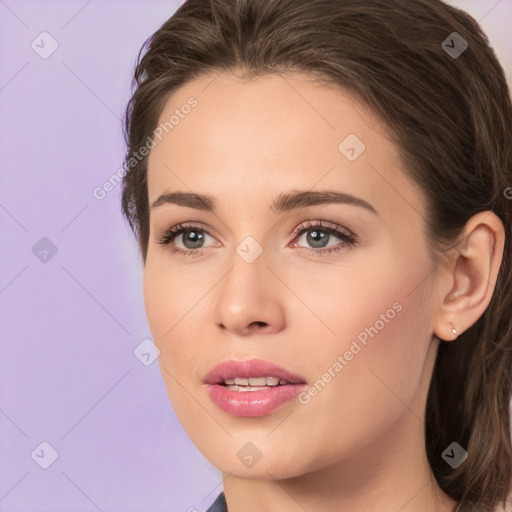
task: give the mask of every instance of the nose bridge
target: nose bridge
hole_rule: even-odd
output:
[[[270,293],[265,289],[268,285],[268,271],[269,256],[268,251],[264,251],[263,246],[258,243],[251,235],[241,240],[243,241],[236,246],[229,265],[231,269],[227,275],[222,286],[221,298],[226,299],[232,304],[228,307],[238,310],[247,309],[251,302],[258,302]]]
[[[247,236],[235,247],[230,264],[230,269],[220,285],[215,306],[215,320],[217,325],[221,325],[230,330],[241,332],[256,324],[265,326],[267,330],[279,328],[284,316],[279,283],[267,266],[271,266],[271,255],[269,250],[265,250],[259,242],[251,236]]]

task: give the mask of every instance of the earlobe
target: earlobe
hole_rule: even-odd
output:
[[[461,234],[461,241],[455,250],[453,264],[445,282],[449,282],[450,287],[447,292],[441,295],[442,299],[439,305],[439,313],[436,323],[434,334],[442,340],[453,341],[479,319],[489,304],[492,296],[503,254],[505,232],[501,221],[493,212],[482,212],[470,218]]]

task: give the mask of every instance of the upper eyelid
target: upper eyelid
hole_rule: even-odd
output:
[[[329,221],[319,221],[316,223],[308,220],[300,224],[294,230],[292,234],[295,235],[307,230],[316,228],[320,228],[320,230],[327,230],[325,231],[333,230],[337,231],[346,232],[351,235],[355,237],[355,233],[348,228]]]

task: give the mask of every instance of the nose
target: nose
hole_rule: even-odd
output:
[[[269,334],[278,332],[284,328],[285,322],[285,312],[284,305],[286,289],[281,282],[275,275],[276,271],[268,267],[266,258],[263,254],[250,264],[236,254],[234,255],[232,267],[218,286],[215,304],[214,318],[217,326],[222,329],[241,336],[246,336],[252,333]]]

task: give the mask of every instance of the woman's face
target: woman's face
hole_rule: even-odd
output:
[[[425,197],[401,169],[396,148],[377,119],[346,91],[313,83],[299,73],[287,76],[270,75],[246,83],[232,76],[211,74],[183,86],[168,101],[159,119],[162,125],[149,156],[148,187],[150,206],[167,193],[208,195],[208,201],[189,196],[161,198],[150,212],[150,238],[144,274],[144,296],[149,327],[160,352],[159,363],[171,403],[187,435],[216,467],[244,478],[288,478],[342,463],[353,464],[365,453],[370,466],[398,447],[422,443],[423,413],[437,346],[433,336],[439,277],[431,260],[424,231]],[[181,224],[188,230],[160,242],[169,229]],[[235,362],[215,371],[218,363]],[[236,378],[259,380],[231,382]]]

